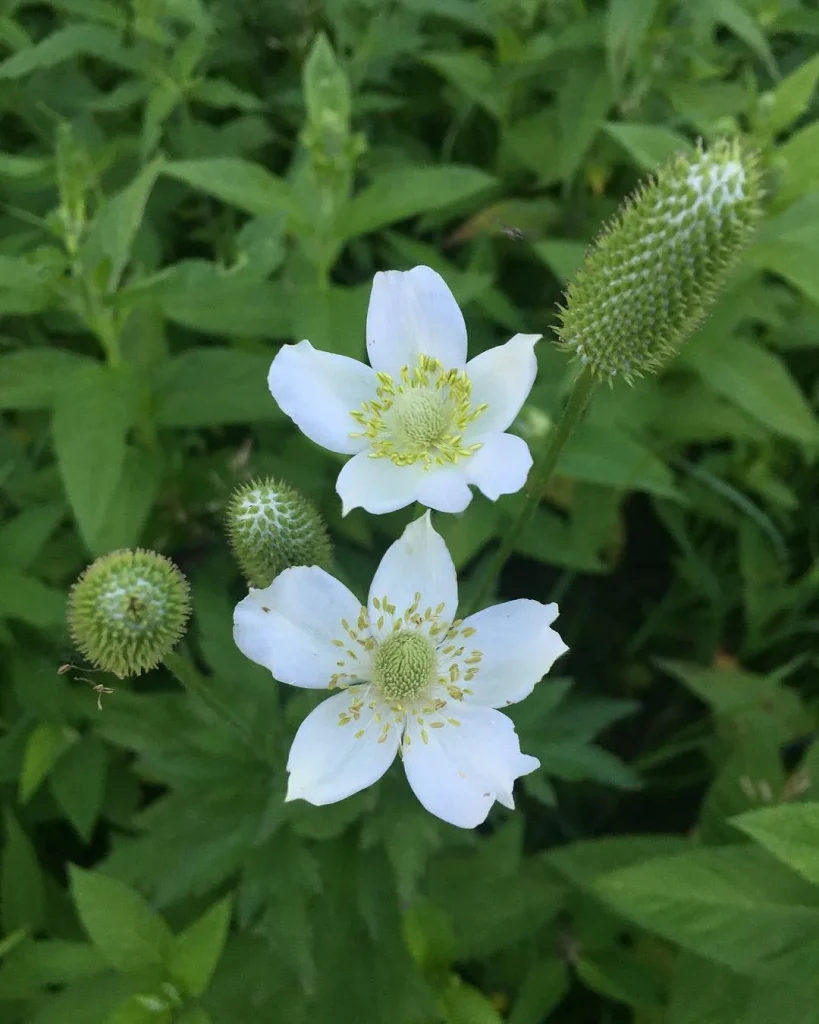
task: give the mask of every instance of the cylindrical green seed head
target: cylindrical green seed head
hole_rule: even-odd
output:
[[[189,589],[186,579],[170,560],[152,551],[137,549],[116,551],[98,559],[87,568],[71,589],[67,609],[68,624],[75,644],[94,665],[121,678],[138,675],[157,666],[183,635],[190,610]]]
[[[736,140],[721,140],[707,150],[676,158],[658,172],[656,179],[638,190],[590,248],[583,265],[569,285],[557,333],[562,343],[573,350],[598,379],[609,380],[619,373],[628,380],[656,370],[676,352],[680,344],[703,317],[759,217],[762,191],[754,154],[746,152]]]
[[[313,503],[287,484],[268,478],[240,486],[233,494],[226,510],[227,528],[232,548],[244,576],[252,587],[265,589],[282,570],[293,566],[312,565],[328,568],[332,557],[331,546],[324,521]]]

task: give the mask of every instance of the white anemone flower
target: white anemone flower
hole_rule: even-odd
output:
[[[298,729],[289,754],[287,800],[303,799],[316,806],[337,802],[377,782],[400,752],[410,786],[426,810],[459,827],[472,828],[484,821],[495,800],[512,809],[514,780],[540,767],[537,758],[523,754],[512,721],[497,709],[524,699],[567,647],[551,626],[558,613],[557,605],[522,599],[491,607],[462,620],[456,618],[458,595],[455,569],[445,543],[431,525],[429,512],[409,525],[401,538],[388,549],[373,579],[366,607],[344,585],[317,566],[285,569],[266,590],[251,590],[234,611],[234,638],[240,650],[283,682],[300,687],[336,691],[307,716]]]
[[[532,388],[537,369],[534,345],[541,335],[519,335],[467,362],[467,334],[463,316],[443,278],[429,267],[419,266],[407,272],[389,271],[375,274],[367,316],[366,336],[369,365],[351,358],[315,349],[308,341],[283,346],[272,362],[268,382],[272,394],[281,408],[312,441],[334,452],[353,456],[342,469],[336,483],[345,515],[357,506],[376,514],[395,511],[416,501],[440,512],[462,512],[471,501],[470,483],[492,500],[521,489],[533,462],[527,444],[518,436],[506,433]]]

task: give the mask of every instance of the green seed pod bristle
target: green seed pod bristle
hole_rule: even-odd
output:
[[[619,373],[628,380],[658,370],[678,349],[681,342],[700,322],[747,240],[759,216],[762,191],[755,154],[744,150],[737,140],[720,140],[704,152],[700,145],[693,154],[677,157],[658,172],[656,179],[639,189],[589,249],[584,263],[569,285],[557,335],[600,380],[609,380]]]
[[[231,498],[226,511],[226,522],[231,545],[242,572],[251,587],[266,588],[281,571],[292,566],[313,565],[328,569],[332,556],[331,545],[323,519],[313,503],[292,487],[282,482],[268,478],[237,487]]]
[[[115,551],[96,560],[81,575],[70,591],[67,614],[69,628],[77,648],[97,667],[121,678],[138,675],[157,666],[183,635],[190,611],[189,588],[186,579],[170,560],[153,551],[137,549]]]

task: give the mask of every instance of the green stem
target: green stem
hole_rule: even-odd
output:
[[[234,729],[249,744],[253,741],[248,729],[221,700],[206,683],[192,665],[178,654],[172,652],[166,655],[163,664],[179,682],[187,692],[197,698],[206,705],[219,717],[227,721]]]
[[[546,436],[544,448],[531,473],[526,497],[516,517],[505,534],[486,571],[481,585],[477,588],[467,614],[471,614],[483,605],[490,593],[494,583],[512,552],[519,536],[529,524],[539,506],[546,485],[571,434],[578,423],[589,401],[596,382],[590,368],[585,368],[578,377],[560,418]]]

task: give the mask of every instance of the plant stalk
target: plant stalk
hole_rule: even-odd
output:
[[[596,382],[590,368],[584,368],[574,383],[573,389],[558,421],[546,436],[544,448],[532,471],[527,489],[527,496],[516,517],[508,529],[487,568],[482,582],[476,591],[467,613],[471,614],[482,606],[488,597],[494,583],[512,552],[518,538],[531,521],[538,507],[547,483],[570,436],[580,420],[593,392]]]
[[[197,671],[179,654],[171,652],[163,660],[164,665],[184,688],[189,693],[205,704],[219,717],[227,721],[236,732],[250,745],[253,741],[248,729],[207,685]]]

